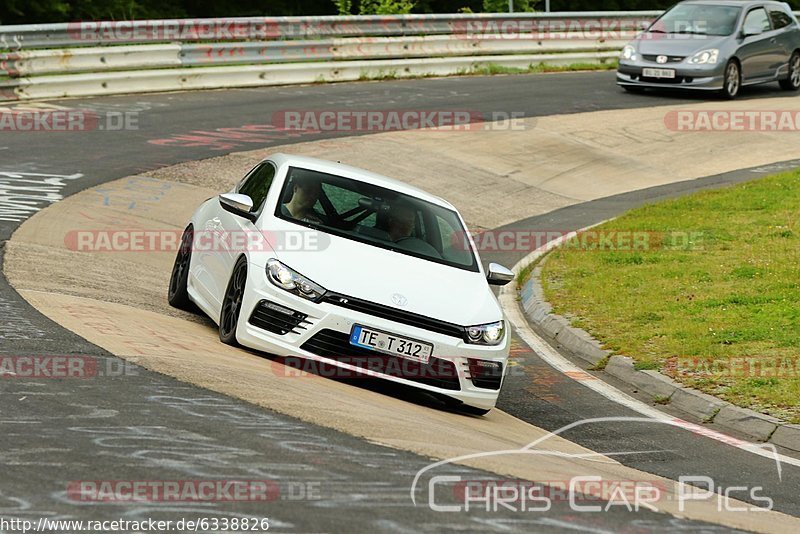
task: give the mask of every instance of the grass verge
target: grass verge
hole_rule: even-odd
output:
[[[572,72],[583,71],[598,71],[615,70],[618,65],[617,61],[613,60],[605,63],[577,63],[566,65],[550,65],[542,63],[528,65],[527,68],[509,67],[493,63],[488,63],[448,75],[437,74],[401,75],[395,70],[380,70],[376,72],[365,70],[359,74],[359,81],[377,81],[401,79],[412,79],[436,77],[480,75],[498,75],[544,73]],[[327,80],[321,79],[320,84]]]
[[[720,190],[698,193],[687,197],[640,208],[585,233],[551,254],[542,271],[545,295],[555,312],[570,318],[573,324],[590,332],[610,350],[633,357],[638,368],[657,369],[683,383],[734,403],[798,423],[800,414],[800,172],[791,172]]]
[[[617,68],[618,63],[615,61],[610,61],[606,63],[577,63],[566,65],[549,65],[544,63],[532,64],[526,68],[508,67],[491,63],[473,68],[465,74],[481,75],[516,74],[545,73],[570,72],[579,71],[596,71],[613,70]]]

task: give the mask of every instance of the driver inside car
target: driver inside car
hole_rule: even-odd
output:
[[[390,240],[399,245],[405,250],[425,255],[429,257],[440,258],[442,257],[441,253],[425,240],[418,238],[415,234],[417,224],[417,211],[413,204],[401,199],[391,203],[387,227]]]
[[[293,179],[291,190],[291,197],[288,201],[284,199],[284,203],[281,207],[282,214],[299,221],[315,224],[325,224],[325,217],[314,209],[314,207],[322,194],[322,190],[320,182],[311,178],[296,175]]]
[[[416,214],[414,208],[409,204],[403,201],[392,203],[388,224],[388,230],[390,239],[395,242],[412,237],[415,229],[415,220]]]

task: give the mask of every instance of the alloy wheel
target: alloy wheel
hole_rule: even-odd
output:
[[[246,282],[247,274],[247,263],[241,260],[237,265],[232,276],[224,299],[220,322],[220,333],[222,338],[231,339],[235,335],[242,304]]]

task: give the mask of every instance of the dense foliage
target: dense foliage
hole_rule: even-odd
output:
[[[507,11],[508,0],[256,0],[0,0],[0,24],[11,24],[89,20],[110,20],[194,17],[309,15],[361,14],[416,13],[496,12]],[[551,0],[551,10],[556,11],[643,10],[665,8],[672,4],[674,0]],[[515,0],[515,11],[544,10],[544,0]],[[791,4],[796,8],[800,8],[800,0],[791,0]]]

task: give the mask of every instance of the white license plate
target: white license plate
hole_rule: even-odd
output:
[[[350,344],[356,346],[375,351],[425,363],[428,363],[433,351],[433,345],[386,332],[364,327],[360,325],[354,325],[350,337]]]
[[[648,68],[644,68],[643,71],[643,77],[658,78],[674,79],[676,75],[676,71],[672,69],[664,69]]]

